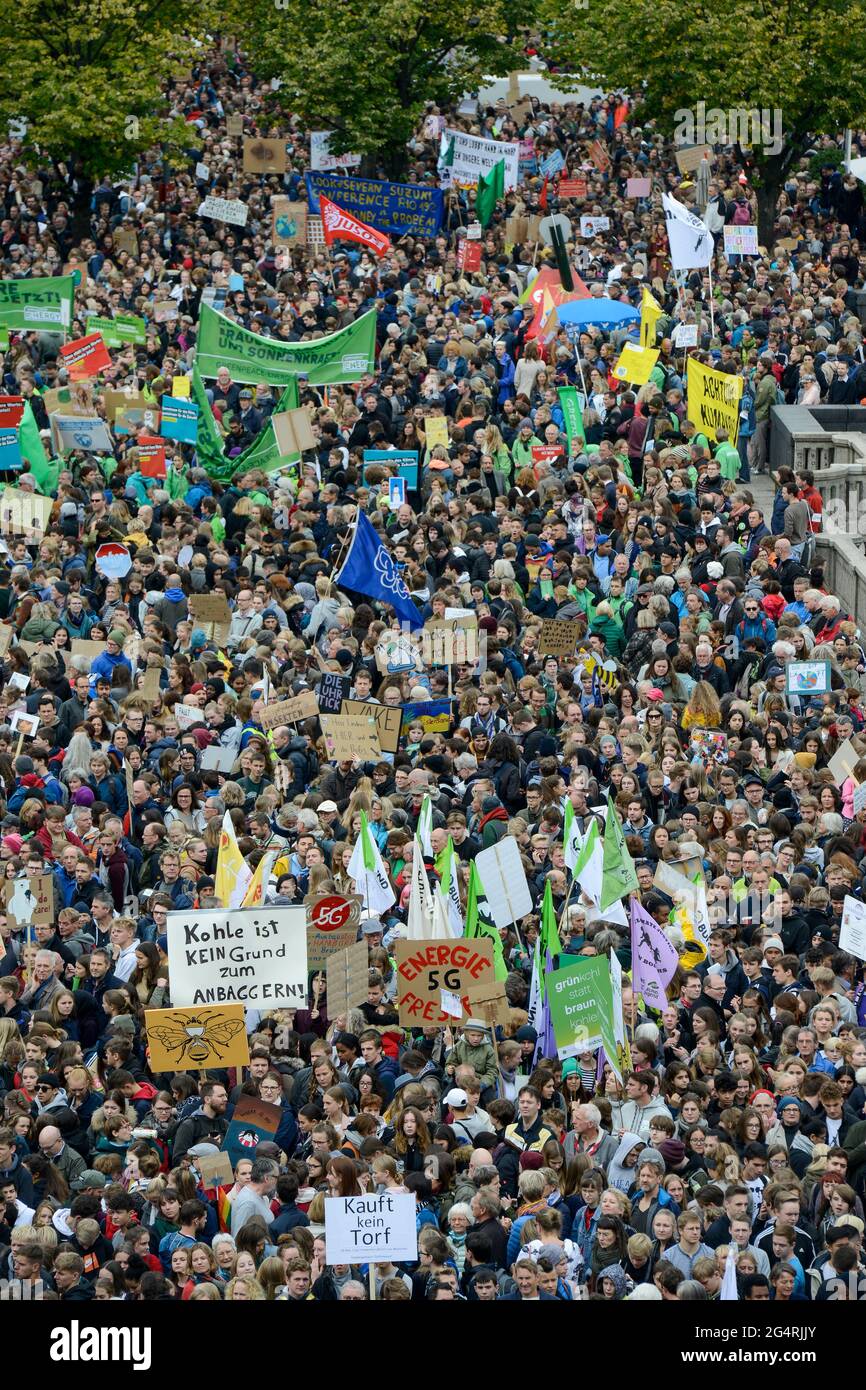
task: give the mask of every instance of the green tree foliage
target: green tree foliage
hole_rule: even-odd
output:
[[[478,89],[486,75],[503,75],[524,65],[521,30],[533,22],[538,0],[287,0],[283,8],[275,8],[274,0],[237,0],[236,29],[257,73],[282,79],[281,104],[298,114],[310,128],[333,129],[332,151],[341,152],[352,149],[369,156],[371,165],[381,161],[390,173],[399,174],[406,163],[406,142],[416,133],[426,102],[446,103]]]
[[[656,118],[661,132],[673,137],[676,110],[694,109],[700,99],[710,108],[781,111],[784,147],[776,154],[756,146],[745,152],[758,190],[762,241],[771,233],[775,202],[786,175],[809,135],[833,135],[846,125],[862,123],[866,115],[866,95],[859,42],[853,37],[863,32],[866,10],[865,0],[828,0],[817,10],[809,0],[794,0],[776,8],[759,0],[736,0],[721,9],[715,0],[616,0],[590,0],[588,9],[575,12],[571,38],[561,30],[561,6],[545,0],[564,55],[589,66],[602,85],[644,92],[635,120]]]
[[[78,180],[77,212],[85,208],[95,179],[130,170],[138,153],[155,146],[172,152],[194,142],[183,120],[170,120],[162,86],[170,75],[190,70],[194,49],[188,36],[192,21],[181,0],[85,0],[9,0],[0,7],[0,124],[22,148],[23,159],[34,169],[55,161],[74,171]]]

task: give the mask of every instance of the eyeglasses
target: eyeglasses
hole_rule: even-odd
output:
[[[36,1091],[50,1091],[54,1089],[51,1085],[44,1084],[39,1083],[36,1087]]]

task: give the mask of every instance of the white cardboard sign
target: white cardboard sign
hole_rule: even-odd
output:
[[[512,836],[505,836],[500,841],[478,855],[476,859],[477,869],[485,889],[489,906],[497,928],[502,928],[518,921],[533,910],[532,900],[516,839]]]
[[[325,1199],[325,1224],[326,1258],[328,1264],[356,1264],[368,1262],[412,1262],[418,1259],[415,1195],[411,1193],[385,1193],[355,1197],[333,1197]]]

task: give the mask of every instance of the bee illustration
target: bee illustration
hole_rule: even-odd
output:
[[[179,1064],[185,1058],[194,1066],[206,1065],[213,1053],[213,1061],[220,1062],[222,1051],[245,1025],[242,1020],[230,1019],[220,1015],[202,1018],[199,1014],[178,1014],[171,1024],[152,1026],[149,1031],[169,1052],[178,1054],[173,1060]]]

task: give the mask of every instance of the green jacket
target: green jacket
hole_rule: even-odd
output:
[[[776,403],[777,383],[774,375],[769,371],[761,380],[756,382],[755,391],[755,419],[759,422],[769,419],[770,409]]]

